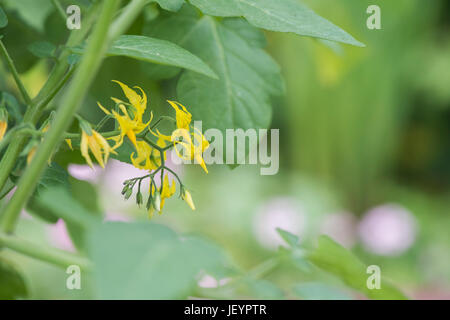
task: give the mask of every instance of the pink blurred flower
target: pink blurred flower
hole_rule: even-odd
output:
[[[229,278],[223,278],[218,280],[215,278],[207,274],[206,274],[202,276],[198,282],[198,286],[204,288],[216,288],[220,286],[222,286],[228,283],[231,279]]]
[[[412,213],[399,205],[393,204],[386,204],[374,208],[367,212],[362,219],[358,227],[358,233],[364,247],[369,251],[379,255],[393,256],[401,254],[412,246],[416,238],[417,228],[417,224]]]
[[[76,250],[71,239],[68,233],[65,222],[61,219],[59,219],[56,224],[47,226],[49,239],[52,245],[60,249],[73,252]]]
[[[77,179],[91,182],[92,183],[97,183],[99,180],[101,176],[102,172],[102,168],[98,165],[94,165],[94,169],[93,169],[87,165],[84,165],[70,164],[68,168],[70,175]]]
[[[120,213],[112,212],[107,212],[105,216],[104,221],[114,222],[112,221],[121,222],[130,222],[132,221],[131,217]]]
[[[306,215],[296,202],[295,200],[287,197],[280,198],[274,198],[261,207],[254,217],[254,233],[260,244],[268,249],[276,250],[281,245],[286,246],[285,242],[278,233],[276,229],[279,228],[292,233],[300,237],[304,233],[306,225]]]
[[[340,213],[336,213],[327,215],[322,223],[319,233],[327,235],[345,247],[350,248],[356,243],[357,237],[357,220],[353,214],[348,212],[344,212]]]

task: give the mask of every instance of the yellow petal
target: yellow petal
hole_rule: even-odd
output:
[[[189,206],[192,210],[194,210],[196,209],[194,203],[192,199],[192,197],[189,191],[185,190],[184,194],[183,195],[183,200],[185,200],[185,201]]]
[[[2,140],[6,132],[8,125],[9,124],[5,121],[1,121],[0,124],[0,141]]]
[[[88,135],[83,131],[82,130],[82,135],[80,147],[81,153],[82,155],[85,159],[90,167],[93,168],[93,164],[89,155],[88,146]]]
[[[105,114],[109,115],[112,113],[109,111],[98,102],[97,103],[99,107]]]
[[[72,140],[70,139],[65,139],[65,141],[71,150],[73,151]]]
[[[140,105],[141,99],[142,99],[140,95],[126,85],[119,81],[115,80],[112,81],[120,85],[125,95],[129,101],[133,106]]]

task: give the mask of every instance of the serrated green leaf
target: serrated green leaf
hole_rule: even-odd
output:
[[[8,19],[5,13],[1,7],[0,8],[0,28],[2,28],[6,27],[8,23]]]
[[[337,288],[321,283],[315,282],[310,282],[308,283],[303,283],[295,285],[293,289],[294,294],[303,299],[308,300],[350,300],[353,298],[341,290]]]
[[[278,65],[261,47],[261,32],[241,19],[227,19],[219,21],[209,16],[200,17],[193,6],[185,6],[180,12],[174,15],[163,15],[147,26],[147,32],[178,44],[198,56],[211,66],[218,76],[219,80],[212,81],[204,76],[190,72],[184,72],[180,78],[177,87],[177,92],[180,102],[186,105],[192,114],[194,119],[202,120],[203,129],[216,128],[225,133],[226,129],[241,128],[245,130],[251,129],[267,128],[270,124],[272,111],[270,103],[271,96],[278,95],[284,91],[284,86]],[[220,155],[222,150],[217,150]]]
[[[53,57],[56,49],[55,45],[49,42],[45,41],[38,41],[40,42],[35,42],[31,44],[28,46],[28,50],[34,55],[39,58],[49,58]]]
[[[112,56],[124,56],[153,63],[184,68],[209,77],[212,78],[217,78],[217,76],[211,68],[200,59],[188,51],[177,45],[168,41],[142,36],[124,35],[114,42],[107,52],[107,55]]]
[[[21,274],[14,265],[10,263],[3,259],[0,259],[0,300],[10,300],[24,298],[28,297],[28,291],[27,287],[26,282]]]
[[[196,278],[202,270],[209,269],[222,262],[218,253],[214,253],[208,243],[199,239],[182,239],[170,229],[161,225],[146,223],[106,223],[99,226],[89,237],[89,254],[95,266],[94,275],[98,298],[105,299],[178,299],[185,298],[191,293],[196,284]]]
[[[190,0],[191,3],[196,6],[206,14],[226,17],[235,16],[242,16],[246,18],[248,22],[257,27],[272,31],[281,32],[292,32],[302,36],[307,36],[350,44],[357,46],[364,46],[362,43],[356,40],[346,32],[332,23],[318,15],[313,11],[295,0],[198,0]]]
[[[320,236],[318,240],[318,244],[317,248],[308,254],[307,259],[318,267],[336,276],[349,286],[365,294],[370,298],[375,299],[407,299],[403,294],[382,277],[380,289],[369,289],[367,286],[367,280],[369,276],[367,273],[367,266],[348,250],[337,243],[327,236]]]
[[[270,96],[280,94],[283,90],[283,83],[278,66],[269,55],[260,48],[251,46],[246,39],[232,29],[206,15],[195,23],[186,42],[187,47],[201,57],[211,65],[220,78],[218,81],[211,81],[206,78],[190,72],[183,73],[176,88],[180,101],[190,107],[195,118],[203,120],[203,128],[218,128],[225,133],[225,129],[241,128],[245,130],[251,128],[266,128],[270,125],[272,110],[270,103]],[[197,39],[203,40],[197,43]]]

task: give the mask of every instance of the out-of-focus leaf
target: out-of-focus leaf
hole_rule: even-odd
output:
[[[8,23],[8,19],[5,13],[1,7],[0,8],[0,28],[2,28],[6,27]]]
[[[123,35],[113,43],[107,52],[107,55],[112,56],[124,56],[153,63],[184,68],[207,76],[211,78],[218,78],[215,74],[208,65],[207,65],[200,59],[188,51],[177,45],[168,41],[143,36],[127,35]],[[83,50],[80,48],[74,48],[73,51],[79,53]]]
[[[294,294],[303,299],[308,300],[350,300],[353,298],[341,290],[328,285],[321,283],[311,282],[309,283],[303,283],[295,285],[293,289]]]
[[[251,295],[256,299],[276,300],[283,299],[284,295],[282,291],[274,284],[269,281],[265,280],[257,279],[245,279],[247,284]]]
[[[40,32],[44,32],[44,27],[45,21],[49,15],[54,9],[53,5],[51,1],[45,0],[4,0],[4,8],[7,10],[16,11],[21,18],[30,26],[34,28]]]
[[[72,177],[69,178],[71,189],[71,194],[76,201],[83,206],[83,208],[87,210],[87,213],[93,215],[94,217],[101,218],[102,216],[102,211],[98,199],[98,193],[96,187],[90,183],[86,181],[78,180]],[[86,233],[84,229],[78,225],[67,221],[67,227],[69,234],[75,245],[79,250],[84,251],[86,248]]]
[[[38,200],[46,190],[53,188],[57,188],[63,190],[68,190],[69,186],[68,173],[61,167],[57,163],[53,163],[45,170],[43,175],[39,181],[35,191],[32,197],[27,205],[27,209],[32,213],[43,219],[47,222],[52,223],[57,223],[58,218],[53,212],[42,206]]]
[[[203,270],[211,269],[222,262],[219,254],[204,240],[196,239],[181,239],[172,231],[166,227],[159,225],[147,223],[106,223],[99,226],[89,237],[89,248],[88,252],[95,266],[94,274],[95,284],[99,298],[104,299],[179,299],[187,297],[195,286],[199,273]]]
[[[367,280],[370,275],[366,273],[368,268],[355,256],[351,252],[340,245],[327,236],[320,236],[318,240],[318,244],[317,248],[308,254],[308,259],[318,267],[338,277],[350,287],[366,294],[369,298],[376,299],[406,299],[406,296],[397,289],[382,278],[380,289],[369,289],[367,286]]]
[[[42,58],[49,58],[53,57],[56,49],[55,45],[49,42],[45,41],[38,41],[40,42],[35,42],[29,45],[28,50],[32,53],[37,57]]]
[[[57,218],[62,218],[68,223],[84,229],[91,228],[101,221],[97,215],[92,213],[88,210],[79,202],[74,199],[67,189],[63,188],[57,188],[54,187],[44,190],[38,198],[37,202],[40,208],[45,209]]]
[[[185,2],[184,0],[151,0],[154,2],[158,3],[163,9],[171,11],[178,11]]]
[[[283,32],[292,32],[302,36],[307,36],[345,43],[357,46],[365,46],[346,32],[332,23],[316,14],[315,12],[303,5],[296,0],[279,0],[275,1],[271,0],[191,0],[190,2],[199,8],[206,14],[228,17],[233,16],[243,16],[254,26],[272,31]]]
[[[14,96],[7,92],[2,92],[1,94],[0,103],[4,102],[6,106],[7,111],[16,122],[16,123],[21,122],[22,118],[22,113],[23,111],[21,106],[17,100]]]
[[[295,235],[289,232],[279,228],[275,229],[282,238],[290,247],[294,247],[298,245],[299,241],[299,238]]]
[[[25,279],[21,274],[16,268],[15,266],[3,259],[0,259],[0,300],[10,300],[24,298],[28,297],[28,291]]]

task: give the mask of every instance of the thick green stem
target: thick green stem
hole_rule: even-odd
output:
[[[0,246],[8,248],[20,253],[61,267],[66,268],[71,265],[77,265],[81,268],[87,270],[91,268],[91,262],[86,258],[81,256],[57,249],[40,245],[36,245],[35,243],[0,232]]]
[[[72,84],[67,93],[62,100],[60,109],[57,112],[54,120],[50,129],[46,135],[33,160],[24,173],[19,182],[16,192],[6,207],[2,217],[1,226],[2,230],[6,232],[11,232],[15,225],[20,212],[23,207],[32,193],[42,173],[46,166],[48,159],[56,147],[61,141],[73,118],[99,68],[108,44],[107,35],[109,26],[118,4],[119,0],[109,0],[103,2],[103,7],[98,22],[88,43],[86,52],[74,77]]]
[[[31,100],[20,78],[16,68],[13,62],[13,61],[9,55],[6,48],[1,40],[0,41],[0,52],[4,57],[10,70],[17,85],[19,90],[21,93],[25,102],[28,106],[31,102]]]

